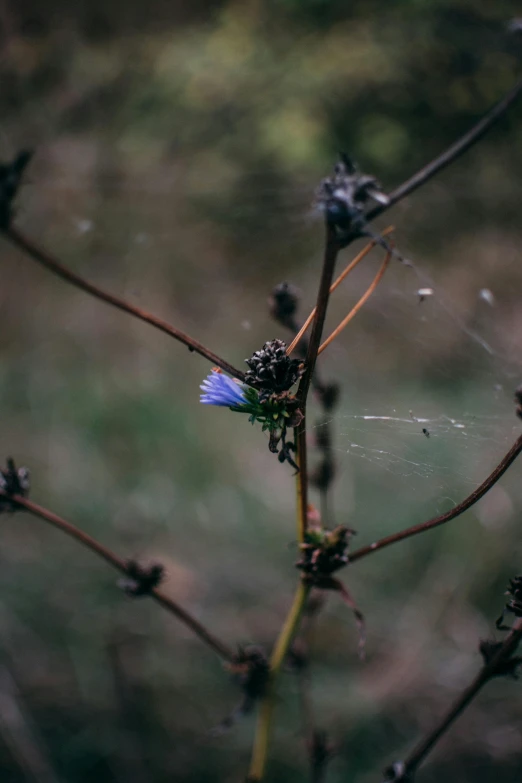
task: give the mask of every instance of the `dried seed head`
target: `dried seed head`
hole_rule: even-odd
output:
[[[262,349],[255,352],[251,358],[245,360],[249,368],[246,374],[245,379],[248,384],[259,391],[259,397],[260,401],[266,400],[269,396],[274,394],[278,395],[288,391],[296,382],[302,373],[302,363],[296,359],[290,359],[286,353],[286,344],[281,340],[275,339],[265,343]]]
[[[317,203],[320,209],[325,212],[328,222],[336,227],[340,241],[345,240],[349,237],[356,237],[360,235],[365,224],[365,217],[364,212],[369,200],[382,204],[388,204],[388,198],[382,191],[379,184],[375,178],[358,172],[355,165],[345,154],[341,153],[340,160],[335,166],[333,176],[324,179],[317,192]]]

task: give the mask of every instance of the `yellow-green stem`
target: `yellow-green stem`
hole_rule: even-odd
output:
[[[304,543],[307,526],[307,513],[308,509],[307,490],[307,456],[305,407],[303,405],[303,419],[299,426],[294,429],[294,436],[296,444],[297,454],[297,463],[299,467],[299,472],[296,477],[296,485],[297,503],[296,508],[297,530],[297,536],[298,544]]]
[[[270,673],[265,694],[260,705],[249,774],[247,779],[248,783],[258,783],[263,780],[265,770],[275,695],[275,686],[277,678],[299,624],[310,588],[301,581],[298,587],[291,607],[272,653],[270,664]]]

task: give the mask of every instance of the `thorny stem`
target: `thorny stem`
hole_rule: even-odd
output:
[[[462,714],[487,682],[502,672],[503,665],[508,663],[522,639],[522,618],[515,620],[511,631],[504,640],[501,646],[489,662],[485,663],[470,685],[465,689],[437,725],[426,737],[421,740],[404,761],[401,767],[401,774],[393,780],[400,781],[412,780],[415,772],[438,742],[448,730],[456,719]]]
[[[516,459],[522,451],[522,434],[488,477],[466,499],[449,511],[422,523],[412,526],[392,535],[383,538],[367,546],[360,548],[349,555],[349,564],[390,545],[448,522],[462,514],[482,498],[502,476]]]
[[[522,79],[515,84],[515,85],[503,98],[464,135],[440,155],[425,166],[389,194],[387,204],[379,204],[365,215],[367,220],[372,220],[423,185],[430,179],[453,162],[483,137],[489,130],[506,112],[516,100],[522,91]]]
[[[186,345],[190,350],[199,354],[234,377],[244,382],[245,374],[183,332],[174,327],[166,321],[95,285],[65,267],[53,256],[38,246],[14,227],[9,227],[4,232],[4,236],[13,244],[47,269],[83,291],[149,324]]]
[[[279,635],[270,660],[270,673],[264,696],[259,709],[258,720],[249,773],[247,779],[247,783],[259,783],[263,778],[266,766],[267,754],[274,704],[276,680],[287,654],[294,636],[297,630],[306,602],[310,588],[301,581],[298,586],[292,605]]]
[[[96,554],[124,575],[128,574],[127,563],[106,547],[89,535],[49,510],[19,495],[11,495],[0,488],[0,497],[35,516],[45,521],[77,541],[85,547]],[[206,629],[203,625],[163,592],[156,587],[150,590],[150,597],[184,624],[223,659],[233,663],[237,657],[229,648]]]

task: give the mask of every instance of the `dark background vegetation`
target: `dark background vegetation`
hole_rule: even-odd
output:
[[[513,3],[467,0],[205,2],[4,0],[1,4],[0,150],[5,160],[27,144],[38,150],[19,200],[18,222],[26,231],[87,277],[172,321],[238,365],[267,339],[285,334],[268,319],[267,295],[284,278],[300,286],[303,317],[315,301],[323,228],[311,209],[314,188],[343,148],[390,189],[451,142],[510,87],[521,71],[522,41],[505,33]],[[199,406],[199,384],[210,367],[167,338],[67,286],[2,243],[0,397],[2,450],[32,471],[32,496],[126,556],[162,560],[168,571],[167,590],[227,641],[271,645],[287,610],[296,578],[292,472],[268,453],[264,436],[235,413]],[[432,282],[396,262],[366,308],[321,360],[324,375],[342,382],[343,401],[334,418],[338,479],[334,492],[336,520],[358,529],[358,545],[451,507],[491,471],[518,432],[511,395],[522,378],[521,238],[522,106],[518,106],[468,155],[391,213],[399,247]],[[217,740],[208,733],[231,709],[239,696],[214,655],[154,604],[124,598],[106,565],[26,514],[2,515],[0,528],[0,773],[5,783],[240,781],[247,767],[254,722],[249,718]],[[345,577],[368,619],[367,662],[358,662],[352,616],[332,600],[319,620],[312,647],[313,698],[318,722],[338,745],[328,781],[378,783],[382,766],[400,757],[431,725],[480,666],[476,642],[492,633],[508,577],[520,571],[521,469],[517,464],[483,502],[457,522],[357,563]],[[418,778],[424,782],[516,783],[522,765],[521,686],[500,680],[490,685],[445,739]],[[286,783],[307,779],[294,677],[287,673],[281,683],[268,781]],[[377,269],[378,253],[334,297],[328,327],[345,314]],[[419,304],[415,291],[432,284],[436,295]],[[427,439],[409,415],[431,419]],[[393,416],[406,422],[363,420],[364,415]]]

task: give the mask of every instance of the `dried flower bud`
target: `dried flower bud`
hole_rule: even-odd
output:
[[[296,289],[287,282],[282,282],[273,288],[269,302],[270,312],[273,318],[287,328],[297,331],[297,327],[295,323],[294,316],[298,307],[298,297]]]
[[[339,238],[343,243],[354,237],[360,236],[365,225],[365,217],[364,212],[369,200],[382,204],[388,204],[388,198],[382,191],[376,179],[372,176],[362,174],[358,172],[353,162],[345,155],[341,154],[341,158],[334,168],[334,175],[323,180],[317,192],[317,204],[325,212],[327,221],[336,228]]]
[[[489,672],[490,676],[505,676],[515,680],[518,679],[518,669],[522,659],[519,657],[513,656],[506,659],[502,658],[494,664],[494,668]],[[480,640],[479,649],[486,667],[490,666],[503,646],[503,642],[498,642],[494,640]]]
[[[162,564],[154,563],[147,567],[141,566],[134,560],[129,560],[127,563],[127,576],[118,582],[118,586],[122,588],[127,595],[134,597],[141,597],[147,595],[160,584],[164,577],[164,568]]]
[[[10,456],[7,460],[7,467],[4,469],[0,469],[0,489],[8,495],[17,495],[23,497],[28,495],[30,486],[29,473],[28,469],[24,467],[16,468],[14,461]],[[0,511],[5,509],[12,510],[16,510],[16,504],[10,502],[8,498],[0,498]]]
[[[266,656],[263,650],[257,646],[252,645],[244,648],[240,648],[238,654],[234,663],[230,665],[230,669],[238,681],[249,704],[249,709],[255,701],[263,696],[264,694],[269,674],[269,664]]]
[[[511,597],[506,605],[506,609],[517,617],[522,618],[522,576],[518,576],[510,580],[510,584],[506,594]]]
[[[307,575],[319,580],[330,575],[347,564],[348,560],[347,550],[350,536],[353,532],[348,527],[338,526],[333,531],[321,530],[309,533],[307,541],[301,545],[302,556],[295,566]]]
[[[340,387],[338,383],[330,382],[332,383],[327,383],[316,388],[316,393],[325,411],[330,412],[336,407],[340,394]]]
[[[288,391],[296,382],[302,373],[302,364],[299,360],[289,358],[286,353],[286,344],[281,340],[275,339],[265,343],[262,349],[255,352],[251,358],[245,360],[249,368],[246,374],[245,379],[248,384],[259,391],[259,398],[261,402],[273,394],[280,394]]]
[[[12,203],[17,193],[23,173],[33,154],[31,151],[25,150],[20,152],[12,162],[0,164],[0,229],[4,230],[8,228],[10,224],[12,216]]]

